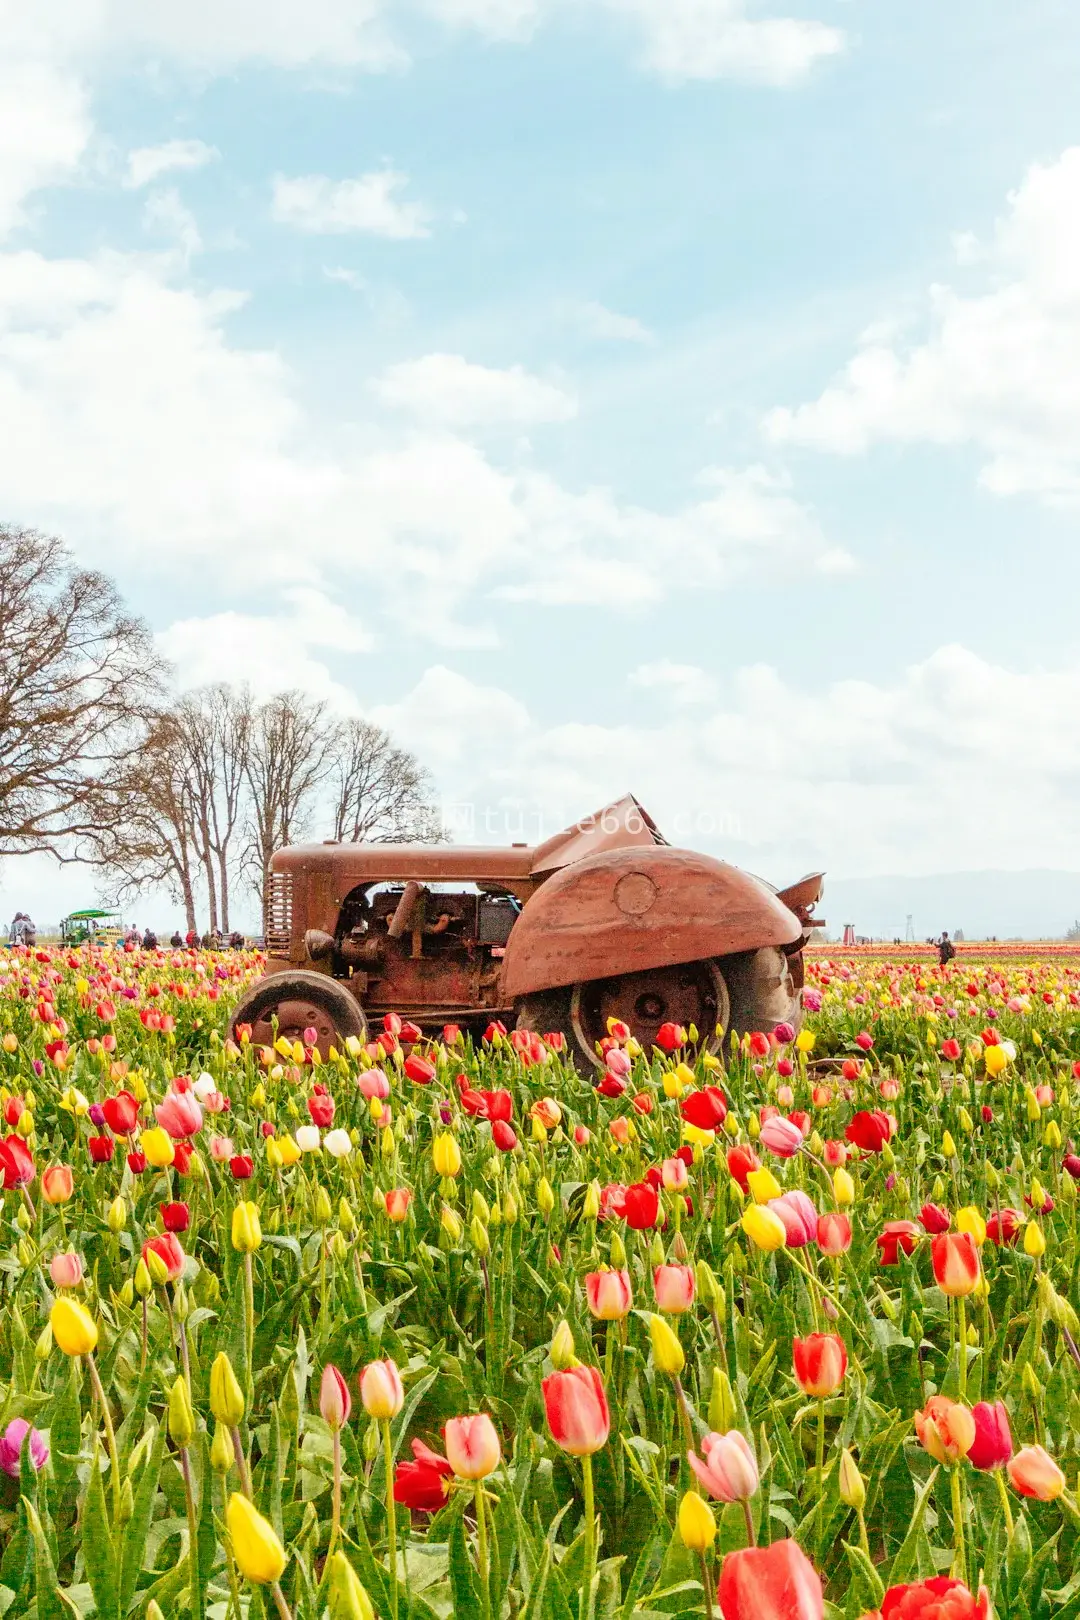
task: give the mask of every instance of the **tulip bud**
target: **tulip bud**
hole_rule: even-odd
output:
[[[134,1494],[130,1476],[125,1476],[121,1489],[118,1507],[118,1521],[120,1525],[126,1525],[132,1518],[134,1514]],[[149,1617],[150,1609],[148,1608],[146,1617]]]
[[[1040,1119],[1041,1109],[1036,1094],[1029,1085],[1025,1090],[1026,1116],[1029,1123],[1036,1123]]]
[[[1033,1401],[1040,1400],[1042,1393],[1042,1386],[1029,1361],[1024,1365],[1022,1373],[1022,1385],[1024,1393]]]
[[[153,1282],[146,1262],[141,1257],[136,1266],[134,1277],[134,1285],[135,1291],[141,1299],[145,1299],[152,1290]]]
[[[380,1142],[380,1153],[385,1158],[392,1157],[396,1149],[396,1142],[393,1131],[390,1127],[384,1127],[381,1133]]]
[[[474,1190],[472,1197],[472,1211],[473,1219],[478,1221],[485,1227],[490,1223],[490,1209],[484,1197],[478,1190]]]
[[[194,1433],[194,1416],[186,1379],[181,1375],[176,1380],[169,1394],[168,1407],[168,1435],[179,1450],[189,1446]]]
[[[851,1174],[842,1166],[838,1166],[833,1173],[833,1193],[836,1204],[840,1207],[850,1206],[855,1200],[855,1186]]]
[[[109,1206],[106,1218],[109,1229],[114,1233],[119,1233],[126,1227],[128,1214],[126,1200],[119,1195]]]
[[[29,1337],[19,1306],[16,1302],[11,1308],[10,1317],[12,1332],[12,1339],[14,1346],[18,1349],[23,1349],[27,1345]]]
[[[482,1258],[487,1256],[490,1251],[490,1240],[486,1226],[475,1215],[470,1222],[470,1241],[476,1253]]]
[[[226,1351],[220,1351],[212,1364],[210,1379],[210,1402],[212,1414],[217,1422],[229,1428],[237,1427],[243,1418],[245,1409],[245,1398]]]
[[[16,1126],[17,1133],[24,1139],[28,1138],[33,1134],[34,1128],[34,1119],[32,1114],[28,1109],[24,1109],[20,1116]]]
[[[841,1453],[839,1473],[839,1494],[845,1505],[861,1514],[865,1506],[866,1494],[864,1482],[850,1450],[846,1448]]]
[[[557,1326],[553,1334],[549,1351],[550,1358],[555,1368],[560,1371],[568,1369],[576,1363],[575,1346],[572,1331],[567,1321],[563,1319]]]
[[[712,1269],[705,1260],[699,1260],[696,1267],[697,1293],[704,1306],[711,1311],[722,1314],[725,1303],[724,1293]]]
[[[678,1508],[678,1531],[684,1545],[692,1552],[704,1553],[711,1545],[717,1533],[717,1525],[710,1507],[698,1493],[692,1490],[684,1495]]]
[[[179,1322],[185,1323],[190,1315],[191,1309],[190,1297],[187,1288],[179,1281],[174,1285],[173,1298],[173,1309],[174,1315]]]
[[[650,1263],[654,1269],[665,1263],[665,1253],[663,1243],[658,1232],[654,1232],[650,1247]]]
[[[357,1229],[357,1221],[350,1205],[343,1196],[339,1201],[338,1212],[338,1223],[341,1231],[347,1236],[351,1236]]]
[[[1063,1142],[1060,1129],[1055,1120],[1049,1120],[1043,1132],[1043,1144],[1052,1151],[1059,1151]]]
[[[545,1219],[549,1217],[555,1208],[555,1198],[553,1190],[546,1176],[543,1176],[537,1187],[536,1196],[538,1208]]]
[[[375,1620],[375,1613],[366,1590],[353,1570],[344,1553],[339,1551],[332,1554],[327,1563],[329,1614],[330,1620]]]
[[[992,1194],[996,1192],[1000,1184],[1000,1177],[995,1167],[988,1162],[985,1168],[986,1180],[988,1192]]]
[[[330,1256],[339,1265],[348,1259],[349,1247],[341,1231],[335,1230],[328,1241],[328,1252]]]
[[[164,1620],[163,1612],[155,1600],[149,1599],[145,1613],[145,1620]]]
[[[24,1204],[20,1204],[16,1214],[16,1223],[21,1231],[25,1233],[29,1232],[34,1222]]]
[[[682,1371],[685,1365],[685,1356],[677,1336],[662,1316],[654,1314],[650,1316],[650,1334],[655,1364],[659,1370],[673,1377],[677,1377]]]
[[[880,1286],[876,1284],[879,1303],[887,1318],[895,1325],[899,1320],[899,1312],[897,1306],[890,1297]]]
[[[315,1225],[324,1226],[330,1222],[332,1215],[332,1207],[329,1196],[321,1185],[316,1191],[314,1203],[314,1213]]]
[[[737,1415],[730,1382],[726,1373],[719,1369],[713,1369],[712,1384],[708,1410],[709,1429],[714,1433],[725,1434],[736,1427]]]
[[[609,1247],[610,1258],[613,1269],[622,1270],[626,1268],[627,1260],[626,1250],[624,1241],[620,1233],[616,1231],[613,1235]]]
[[[1045,1254],[1047,1243],[1042,1229],[1036,1221],[1030,1221],[1025,1225],[1024,1238],[1024,1249],[1028,1256],[1034,1259],[1039,1259]]]
[[[520,1212],[518,1202],[509,1188],[504,1197],[502,1205],[502,1219],[505,1224],[512,1225],[517,1222]]]
[[[895,1155],[890,1145],[886,1142],[881,1149],[880,1156],[882,1164],[888,1171],[895,1167],[896,1161]]]
[[[601,1193],[601,1188],[598,1181],[594,1180],[588,1184],[583,1205],[583,1216],[587,1219],[596,1220],[599,1214]]]
[[[463,1223],[455,1211],[449,1205],[443,1205],[441,1210],[440,1221],[442,1231],[447,1237],[451,1245],[455,1246],[460,1242],[463,1231]]]
[[[227,1427],[219,1423],[216,1428],[210,1451],[210,1460],[213,1471],[220,1477],[226,1476],[235,1463],[235,1451],[231,1432]]]
[[[169,1275],[167,1264],[155,1250],[149,1249],[144,1257],[151,1281],[155,1286],[163,1286],[167,1283]]]
[[[21,1266],[25,1269],[29,1269],[34,1263],[36,1252],[34,1245],[22,1237],[17,1246],[17,1256]]]
[[[48,1322],[35,1342],[35,1357],[38,1362],[43,1362],[47,1360],[53,1346],[53,1335],[51,1326]]]

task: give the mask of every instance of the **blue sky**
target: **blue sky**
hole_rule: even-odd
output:
[[[0,0],[0,513],[63,533],[79,557],[108,568],[157,633],[182,682],[246,677],[262,692],[290,683],[385,722],[432,767],[443,799],[548,828],[630,788],[687,839],[786,880],[812,864],[849,875],[1076,864],[1077,502],[1080,497],[1080,14],[1063,3],[723,0],[224,0],[183,8],[109,0],[34,15]],[[41,910],[62,890],[35,866]],[[8,865],[3,891],[30,881]]]

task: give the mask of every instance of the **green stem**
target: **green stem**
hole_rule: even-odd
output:
[[[699,1554],[699,1559],[705,1603],[705,1608],[707,1620],[714,1620],[714,1610],[712,1598],[712,1585],[703,1550]]]
[[[271,1592],[281,1620],[292,1620],[292,1616],[279,1583],[275,1582],[271,1587]]]
[[[579,1609],[580,1620],[592,1620],[593,1608],[593,1584],[595,1575],[597,1554],[594,1486],[591,1455],[584,1455],[582,1460],[586,1539],[584,1580]]]
[[[824,1499],[825,1410],[825,1399],[819,1399],[816,1445],[816,1462],[817,1500],[815,1527],[815,1545],[820,1553]]]
[[[232,1551],[230,1539],[225,1537],[225,1547],[231,1606],[227,1613],[226,1620],[235,1611],[236,1620],[242,1620],[243,1612],[241,1606],[236,1566]],[[221,1478],[221,1518],[224,1523],[226,1516],[228,1493],[225,1478]]]
[[[747,1497],[742,1503],[748,1547],[756,1547],[757,1541],[752,1510],[750,1501]]]
[[[108,1404],[93,1355],[89,1353],[85,1358],[90,1373],[91,1383],[101,1409],[112,1477],[113,1515],[114,1524],[119,1525],[121,1496],[121,1484],[119,1463],[113,1426]]]
[[[188,1557],[192,1620],[201,1620],[203,1612],[203,1595],[198,1556],[198,1523],[187,1447],[179,1447],[179,1457],[183,1479],[188,1527]]]
[[[341,1460],[341,1442],[340,1431],[335,1427],[333,1435],[333,1477],[332,1500],[332,1521],[330,1538],[327,1557],[331,1556],[335,1550],[340,1530],[342,1473]]]
[[[249,1500],[253,1500],[251,1480],[245,1455],[239,1425],[232,1427],[231,1432],[236,1463],[243,1493]]]
[[[951,1470],[951,1495],[954,1526],[954,1547],[955,1551],[953,1571],[955,1577],[966,1583],[966,1560],[964,1530],[964,1504],[960,1466],[956,1463]]]
[[[475,1506],[478,1540],[478,1570],[480,1585],[482,1613],[485,1620],[489,1620],[490,1612],[490,1595],[486,1516],[482,1481],[475,1481]]]
[[[247,1393],[248,1409],[251,1413],[254,1408],[254,1369],[253,1365],[254,1345],[254,1293],[252,1256],[249,1250],[244,1256],[245,1326],[245,1341],[248,1388]]]
[[[385,1460],[386,1482],[386,1508],[392,1620],[398,1620],[399,1601],[395,1503],[393,1491],[393,1451],[389,1420],[383,1419],[381,1425]]]
[[[967,1362],[967,1342],[966,1303],[964,1297],[960,1296],[957,1300],[958,1314],[958,1386],[960,1403],[966,1404]]]

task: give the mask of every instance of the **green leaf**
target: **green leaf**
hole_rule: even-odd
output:
[[[100,1463],[99,1449],[95,1443],[91,1461],[90,1475],[83,1502],[81,1518],[81,1542],[87,1578],[92,1589],[99,1620],[119,1620],[119,1584],[115,1549],[107,1512]]]
[[[163,1429],[156,1429],[149,1457],[144,1463],[134,1490],[134,1505],[132,1517],[124,1529],[121,1548],[120,1599],[120,1613],[125,1614],[130,1604],[142,1569],[147,1537],[153,1514],[165,1445],[165,1435]]]
[[[464,1531],[463,1512],[456,1515],[450,1529],[449,1540],[449,1572],[455,1615],[474,1615],[480,1612],[479,1594],[476,1580],[468,1555]]]
[[[852,1573],[865,1589],[865,1600],[864,1607],[878,1610],[884,1597],[885,1587],[877,1568],[862,1547],[845,1542],[844,1548],[852,1568]]]
[[[889,1586],[898,1585],[906,1582],[915,1566],[918,1552],[919,1539],[927,1507],[939,1470],[935,1467],[921,1490],[917,1494],[908,1532],[901,1547],[893,1560],[889,1574]]]

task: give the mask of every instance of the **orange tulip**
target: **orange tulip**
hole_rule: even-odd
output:
[[[1019,1450],[1007,1464],[1007,1471],[1011,1482],[1020,1495],[1043,1501],[1052,1501],[1063,1493],[1066,1483],[1065,1477],[1062,1471],[1041,1445],[1032,1445]]]

